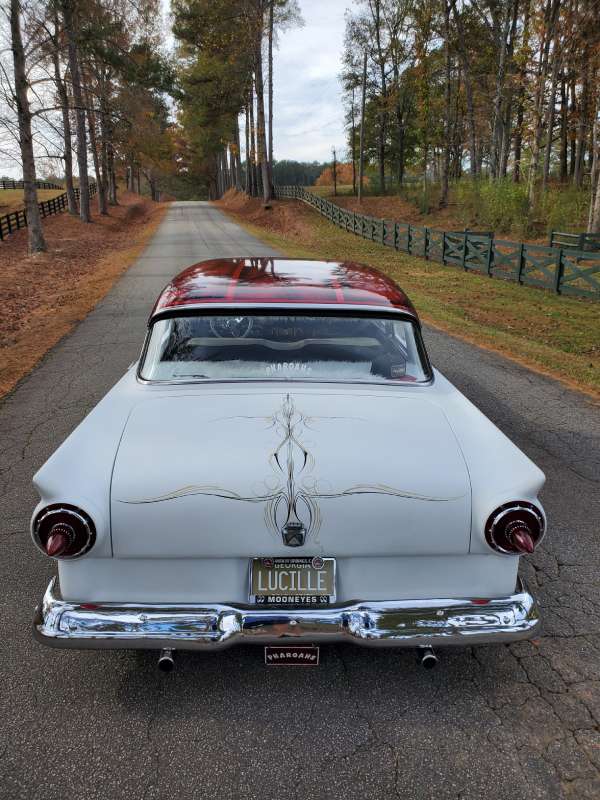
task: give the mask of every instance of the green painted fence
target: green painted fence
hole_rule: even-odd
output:
[[[275,197],[302,200],[342,229],[401,252],[497,278],[552,290],[559,294],[580,296],[600,300],[600,253],[576,249],[571,246],[544,246],[497,239],[491,235],[471,232],[450,232],[367,216],[343,208],[299,186],[275,186]]]

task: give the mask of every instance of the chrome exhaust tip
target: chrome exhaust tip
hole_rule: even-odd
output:
[[[159,670],[166,673],[173,671],[175,664],[174,659],[175,649],[162,649],[160,652],[157,664]]]
[[[422,667],[429,670],[434,668],[438,664],[438,659],[434,651],[431,647],[426,647],[419,650],[419,662]]]

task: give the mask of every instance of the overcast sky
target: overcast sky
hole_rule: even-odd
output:
[[[336,146],[339,156],[346,148],[341,101],[341,88],[339,80],[344,31],[344,12],[351,4],[351,0],[299,0],[305,25],[282,33],[280,37],[279,47],[274,56],[274,155],[278,160],[287,159],[327,161],[331,159],[331,147]]]

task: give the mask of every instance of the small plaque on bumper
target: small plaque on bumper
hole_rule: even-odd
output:
[[[269,666],[287,666],[291,665],[302,666],[319,666],[319,647],[310,645],[284,646],[275,645],[277,646],[265,646],[265,664]]]

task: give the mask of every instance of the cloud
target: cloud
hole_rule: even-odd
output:
[[[299,0],[305,26],[280,33],[278,49],[274,53],[274,155],[278,160],[287,159],[330,161],[332,146],[336,147],[339,156],[346,151],[346,136],[344,131],[341,86],[339,79],[345,25],[344,14],[349,5],[348,0]]]

